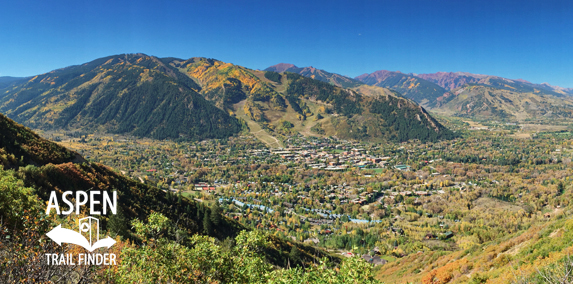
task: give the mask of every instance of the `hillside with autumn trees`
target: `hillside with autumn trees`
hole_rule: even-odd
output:
[[[240,122],[207,101],[197,93],[200,88],[195,82],[158,58],[139,54],[128,54],[102,58],[80,65],[67,67],[33,77],[8,88],[0,94],[0,111],[9,117],[29,127],[48,129],[73,129],[98,130],[110,133],[127,133],[140,137],[152,137],[158,139],[195,139],[224,138],[241,131],[242,127]]]
[[[496,120],[508,123],[523,123],[530,122],[535,123],[552,124],[567,123],[573,116],[573,101],[567,96],[553,92],[541,92],[535,89],[531,90],[524,88],[515,88],[509,85],[498,83],[495,87],[487,85],[477,84],[466,85],[456,89],[452,92],[439,98],[436,106],[433,110],[448,116],[452,116],[470,118],[478,120]]]
[[[442,115],[474,119],[482,121],[495,120],[510,123],[527,122],[549,124],[567,122],[571,117],[573,102],[571,98],[571,89],[546,84],[535,84],[522,79],[509,79],[491,75],[473,74],[465,72],[440,72],[429,74],[407,74],[397,71],[380,70],[372,73],[366,73],[353,79],[348,77],[311,67],[300,68],[292,64],[281,63],[264,69],[268,71],[275,71],[281,73],[290,72],[338,86],[343,86],[354,89],[360,88],[364,89],[366,85],[382,87],[399,92],[401,96],[411,99],[433,112]]]
[[[289,134],[300,133],[306,136],[322,136],[335,135],[342,138],[375,141],[387,140],[404,141],[411,139],[427,140],[448,139],[455,136],[429,115],[425,110],[412,101],[406,99],[395,92],[382,88],[361,86],[357,81],[352,84],[336,83],[344,79],[337,79],[328,83],[323,81],[326,76],[333,76],[337,74],[327,73],[324,78],[320,77],[308,78],[289,72],[281,74],[271,71],[252,70],[239,66],[215,60],[202,58],[193,58],[185,61],[173,60],[170,64],[182,70],[189,76],[199,82],[203,88],[201,92],[205,97],[231,113],[247,121],[248,125],[259,124],[252,129],[261,129],[271,136],[284,140]]]

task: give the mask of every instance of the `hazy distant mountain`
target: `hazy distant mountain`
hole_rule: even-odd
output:
[[[369,74],[364,74],[354,78],[366,84],[371,85],[389,88],[398,91],[404,96],[413,100],[427,107],[433,107],[436,99],[448,92],[444,88],[432,82],[410,75],[399,72],[395,72],[384,70],[380,70]]]
[[[460,87],[467,84],[474,83],[478,83],[479,81],[487,76],[483,75],[479,75],[459,72],[455,73],[451,72],[436,72],[438,73],[426,74],[410,74],[412,75],[426,80],[434,83],[440,86],[446,90],[452,90]]]
[[[437,99],[437,107],[432,110],[445,114],[463,117],[492,120],[515,122],[549,120],[554,121],[557,119],[569,119],[573,118],[573,99],[560,95],[557,96],[540,92],[532,92],[516,91],[484,85],[474,84],[469,84],[454,90],[449,94]]]
[[[286,72],[290,72],[299,74],[303,76],[333,84],[337,86],[347,88],[356,87],[363,84],[363,83],[357,80],[348,77],[318,69],[311,66],[307,67],[300,68],[292,64],[283,63],[279,63],[279,64],[266,68],[265,71],[271,71],[281,73]]]
[[[6,88],[10,86],[26,79],[25,77],[17,77],[4,76],[0,77],[0,89]]]
[[[569,95],[573,95],[573,88],[566,88],[558,86],[553,86],[547,83],[540,83],[542,84],[537,84],[538,86],[547,88],[554,91],[554,92],[567,94]]]
[[[535,84],[522,79],[509,79],[496,76],[475,74],[463,72],[436,72],[438,73],[424,74],[412,74],[412,75],[429,81],[439,85],[440,86],[449,91],[463,86],[467,84],[479,84],[507,90],[522,92],[530,92],[546,94],[560,96],[558,95],[573,94],[573,89],[564,88],[552,86],[546,83],[540,84]]]
[[[297,73],[300,71],[298,70],[304,69],[298,67],[293,64],[287,63],[280,63],[275,65],[274,65],[267,68],[263,71],[271,71],[279,73],[282,73],[286,71]]]

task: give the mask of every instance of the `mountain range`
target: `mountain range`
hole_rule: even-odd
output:
[[[292,64],[281,63],[265,69],[265,71],[271,71],[281,73],[287,72],[296,73],[306,77],[330,83],[339,87],[350,88],[359,86],[363,84],[358,80],[350,78],[345,76],[332,73],[319,69],[317,69],[311,66],[309,67],[300,68]]]
[[[565,98],[549,95],[542,95],[532,92],[522,92],[503,89],[487,86],[469,84],[454,90],[452,95],[442,97],[434,111],[447,115],[452,115],[460,117],[466,117],[481,120],[489,120],[493,119],[501,121],[512,122],[554,122],[559,119],[568,119],[573,118],[573,102],[570,98]]]
[[[280,63],[264,70],[282,72],[293,72],[329,83],[336,84],[343,78],[352,83],[383,87],[391,89],[429,109],[446,115],[480,119],[494,119],[504,121],[518,122],[528,120],[540,121],[572,117],[573,107],[573,89],[553,86],[546,83],[540,84],[535,84],[522,79],[513,80],[497,76],[474,74],[463,72],[440,72],[428,74],[407,74],[397,71],[380,70],[370,74],[366,73],[355,78],[351,78],[310,67],[301,68],[291,64]]]
[[[292,64],[280,63],[262,71],[207,58],[160,58],[143,54],[124,54],[100,58],[84,64],[66,67],[28,78],[0,77],[0,112],[29,127],[50,130],[64,129],[123,134],[160,139],[184,139],[197,140],[228,137],[247,130],[271,147],[282,147],[281,141],[290,135],[330,136],[369,141],[405,141],[411,139],[427,140],[448,139],[456,136],[431,116],[424,108],[447,115],[480,119],[493,119],[513,122],[550,120],[573,117],[572,89],[532,83],[521,79],[513,80],[495,76],[455,72],[441,72],[430,74],[407,74],[382,70],[352,78],[311,67],[298,67]]]
[[[381,70],[368,74],[364,74],[354,78],[368,85],[378,86],[393,89],[401,93],[406,97],[411,99],[425,106],[431,107],[435,104],[435,100],[448,92],[444,88],[436,84],[412,75],[404,74],[400,72],[396,72]]]
[[[444,114],[481,120],[496,120],[510,122],[555,122],[556,120],[573,118],[573,99],[571,95],[571,89],[551,86],[547,84],[535,84],[522,79],[513,80],[496,76],[472,74],[459,72],[455,73],[440,72],[432,74],[421,74],[415,75],[444,87],[448,92],[437,98],[433,104],[433,110]]]
[[[77,130],[123,134],[160,139],[189,139],[196,140],[228,137],[247,129],[260,139],[275,147],[281,147],[281,138],[297,133],[316,136],[336,136],[346,139],[406,141],[410,139],[431,140],[450,138],[454,135],[414,102],[389,89],[369,86],[349,78],[311,68],[307,69],[309,78],[289,73],[285,76],[275,72],[254,70],[209,58],[159,58],[142,54],[123,54],[98,59],[81,65],[71,66],[29,78],[13,80],[0,91],[0,111],[16,121],[32,128]],[[331,77],[333,84],[321,82]]]
[[[515,80],[494,76],[477,74],[473,74],[465,72],[436,72],[438,73],[424,74],[410,74],[434,83],[449,91],[453,90],[468,84],[478,84],[490,86],[498,88],[523,92],[535,92],[553,95],[573,95],[573,88],[567,88],[552,86],[546,83],[536,84],[530,82],[522,79],[515,79]]]

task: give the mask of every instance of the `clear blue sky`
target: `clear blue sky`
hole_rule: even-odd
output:
[[[38,1],[5,1],[0,6],[0,76],[25,76],[38,74],[71,65],[84,63],[100,57],[116,54],[140,52],[161,57],[189,58],[197,56],[213,58],[255,69],[262,69],[280,62],[292,63],[298,66],[311,66],[352,77],[382,69],[410,73],[431,73],[439,71],[460,71],[501,76],[514,79],[521,78],[537,83],[545,82],[564,87],[573,87],[573,1],[492,1],[486,0],[360,1],[250,1],[246,0],[216,1],[189,0],[183,1],[106,1],[102,0]]]

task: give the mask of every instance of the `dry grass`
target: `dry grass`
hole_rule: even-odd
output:
[[[532,132],[553,131],[557,131],[566,130],[568,126],[564,125],[553,125],[533,124],[521,124],[522,128],[523,131],[528,132]]]
[[[251,134],[271,148],[282,148],[283,146],[279,140],[275,137],[271,135],[267,132],[256,122],[247,117],[245,113],[243,107],[246,101],[241,101],[233,106],[236,116],[246,121],[249,128]]]
[[[499,200],[487,197],[483,197],[474,201],[475,209],[476,210],[486,211],[493,210],[505,210],[513,212],[517,212],[522,209],[522,207],[512,204],[512,203]]]

